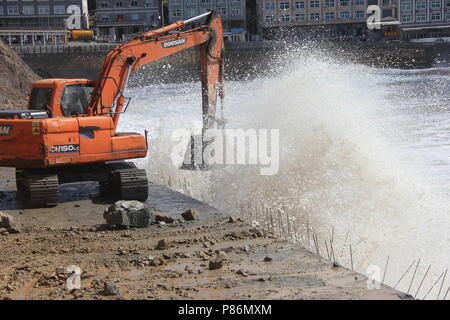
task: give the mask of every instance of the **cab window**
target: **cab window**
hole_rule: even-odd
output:
[[[50,88],[35,88],[32,90],[31,97],[31,102],[30,109],[33,110],[47,110],[50,105],[53,90]]]
[[[66,85],[63,91],[61,99],[61,110],[64,116],[74,116],[84,114],[86,113],[86,109],[88,105],[89,99],[94,88],[94,85],[84,84],[76,84],[74,85]]]

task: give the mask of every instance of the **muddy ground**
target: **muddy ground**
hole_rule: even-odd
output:
[[[294,244],[279,240],[269,233],[264,233],[236,218],[232,223],[226,214],[205,204],[163,187],[151,184],[148,206],[171,214],[175,218],[175,223],[157,224],[145,229],[121,229],[103,224],[103,210],[111,204],[108,200],[98,198],[98,188],[94,183],[87,183],[62,186],[61,204],[54,208],[28,210],[23,208],[16,202],[13,171],[9,169],[0,169],[0,210],[13,216],[20,227],[20,233],[0,236],[0,298],[5,299],[406,299],[406,295],[383,285],[379,290],[367,290],[367,279],[363,276],[333,265],[330,261],[318,257]],[[65,269],[73,264],[81,269],[81,289],[67,289],[67,279],[71,276]],[[191,206],[201,212],[198,220],[185,222],[179,214]],[[210,270],[210,260],[222,260],[223,265],[220,269]],[[167,247],[156,249],[157,244],[164,238]]]

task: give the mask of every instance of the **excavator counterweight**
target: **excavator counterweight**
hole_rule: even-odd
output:
[[[203,119],[204,131],[219,125],[223,121],[216,115],[218,98],[224,99],[224,44],[221,18],[215,11],[209,11],[204,14],[185,21],[179,21],[165,27],[139,34],[131,40],[116,47],[106,55],[98,79],[94,81],[83,79],[49,79],[36,81],[32,86],[27,110],[16,110],[0,111],[0,167],[16,167],[16,180],[18,195],[30,207],[53,205],[58,204],[59,184],[82,181],[98,181],[102,192],[113,194],[118,198],[128,200],[146,200],[148,193],[148,184],[146,171],[125,160],[146,157],[148,148],[146,136],[136,133],[122,133],[117,131],[121,115],[126,109],[127,100],[124,93],[130,75],[141,67],[169,55],[197,46],[200,51],[200,63]],[[189,29],[185,27],[195,22],[200,25]],[[202,24],[198,23],[203,19],[207,20]]]

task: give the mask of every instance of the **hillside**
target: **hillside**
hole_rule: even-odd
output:
[[[24,108],[26,105],[27,95],[33,81],[40,79],[23,61],[19,56],[0,40],[0,70],[2,70],[2,75],[0,78],[0,109],[5,109]]]

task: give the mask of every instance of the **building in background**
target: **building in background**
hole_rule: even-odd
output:
[[[96,0],[96,22],[97,40],[102,41],[121,41],[128,40],[133,34],[153,29],[161,26],[161,0]]]
[[[2,0],[0,3],[0,38],[7,43],[14,45],[58,44],[65,43],[67,39],[66,21],[72,13],[67,13],[69,6],[75,5],[80,8],[80,29],[89,29],[88,8],[87,0],[25,0],[21,1],[15,0]]]
[[[450,41],[450,0],[400,0],[400,15],[402,38],[403,40],[415,42],[422,42],[435,41],[439,42]]]
[[[203,13],[210,9],[216,10],[221,16],[223,21],[225,37],[226,40],[235,42],[240,41],[245,41],[247,34],[247,15],[246,11],[247,7],[247,0],[169,0],[169,22],[173,22],[179,20],[185,20]]]
[[[378,5],[381,10],[382,21],[386,22],[390,22],[398,20],[398,15],[397,8],[398,0],[259,0],[261,8],[261,28],[264,37],[271,39],[276,38],[281,35],[288,35],[300,38],[311,38],[312,35],[316,39],[333,39],[359,41],[365,41],[368,35],[367,28],[367,20],[368,14],[366,13],[368,5]],[[391,26],[383,28],[375,33],[375,38],[380,38],[388,34],[394,35],[396,26]]]

